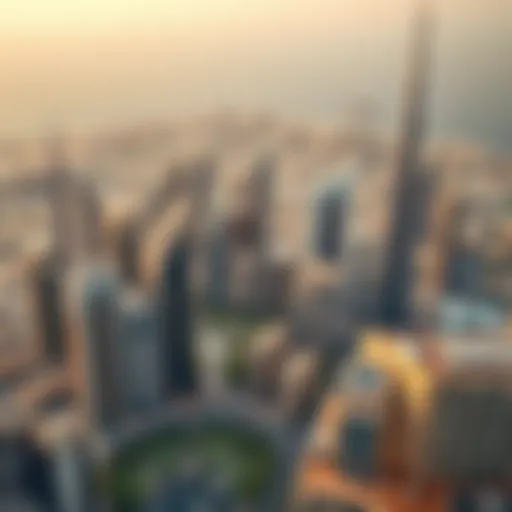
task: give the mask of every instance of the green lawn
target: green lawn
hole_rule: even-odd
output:
[[[255,434],[232,427],[215,427],[196,430],[172,428],[153,435],[132,445],[116,456],[108,470],[104,473],[102,481],[105,490],[110,496],[115,505],[115,510],[122,512],[136,512],[145,498],[153,493],[152,483],[156,476],[172,472],[180,468],[187,455],[198,455],[216,474],[224,475],[232,481],[237,495],[243,502],[249,503],[258,501],[270,482],[275,462],[273,450],[267,441]]]

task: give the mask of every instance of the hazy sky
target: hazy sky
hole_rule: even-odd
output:
[[[291,115],[341,119],[353,101],[363,94],[374,97],[384,124],[392,126],[397,116],[403,76],[412,0],[0,0],[0,133],[29,133],[57,123],[78,129],[162,117],[178,111],[201,111],[227,106],[249,109],[273,109]],[[440,9],[436,43],[432,122],[435,133],[481,138],[507,146],[512,128],[512,2],[508,0],[438,0]]]

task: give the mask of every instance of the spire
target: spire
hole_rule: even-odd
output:
[[[406,83],[404,116],[400,143],[396,165],[395,201],[392,207],[389,241],[382,282],[382,293],[380,300],[381,320],[386,324],[396,327],[407,323],[409,315],[409,294],[413,277],[412,263],[420,216],[424,214],[421,207],[424,197],[419,195],[427,193],[421,184],[422,172],[421,151],[423,145],[427,89],[430,66],[430,46],[432,37],[433,17],[431,0],[421,0],[415,19],[408,78]]]
[[[421,0],[415,15],[413,26],[411,53],[408,69],[409,74],[407,78],[405,94],[405,105],[399,153],[399,173],[414,172],[418,168],[425,127],[425,114],[430,67],[431,42],[433,37],[433,8],[431,0]]]

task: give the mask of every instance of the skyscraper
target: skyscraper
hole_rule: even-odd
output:
[[[394,203],[392,207],[390,231],[382,281],[382,286],[379,300],[380,322],[392,326],[400,326],[409,321],[409,308],[413,252],[418,235],[418,216],[423,215],[418,210],[418,194],[423,190],[418,186],[419,180],[424,179],[421,161],[421,153],[423,138],[425,101],[429,68],[430,48],[430,40],[432,36],[432,14],[428,5],[424,2],[418,14],[414,35],[409,83],[407,84],[405,109],[400,146],[397,157],[397,165]]]
[[[160,378],[158,336],[155,311],[153,305],[142,293],[135,289],[128,289],[123,291],[120,301],[120,355],[122,367],[122,381],[121,385],[124,406],[129,413],[137,413],[147,411],[159,404],[160,392]]]
[[[53,475],[56,485],[58,506],[56,508],[56,512],[85,512],[91,509],[91,504],[92,500],[90,491],[91,483],[90,484],[91,477],[84,448],[77,439],[65,438],[58,443],[53,449]]]
[[[76,206],[72,202],[74,189],[71,176],[68,171],[61,147],[56,141],[53,141],[49,149],[49,199],[52,215],[54,242],[56,257],[61,263],[67,263],[70,257],[72,241],[74,237],[73,219],[74,217],[72,209]]]
[[[365,170],[359,160],[344,160],[335,164],[332,169],[328,169],[329,179],[322,184],[316,194],[313,204],[314,211],[313,238],[313,247],[315,255],[322,260],[329,261],[340,260],[346,249],[348,223],[351,213],[351,204],[353,199],[355,187],[355,181]]]
[[[76,184],[79,189],[79,195],[81,206],[82,241],[85,251],[90,255],[96,255],[101,251],[103,243],[102,222],[102,206],[98,192],[92,183],[85,180]]]
[[[339,259],[341,256],[341,245],[343,205],[343,197],[337,191],[327,188],[321,191],[315,202],[315,220],[313,236],[314,251],[316,256],[323,260],[332,261]]]
[[[61,363],[65,360],[67,351],[65,335],[65,327],[63,305],[62,274],[54,253],[41,255],[32,263],[29,271],[32,288],[32,296],[37,332],[40,337],[40,345],[45,359],[54,363]]]
[[[253,217],[257,225],[256,230],[256,251],[261,258],[267,255],[271,234],[270,230],[273,186],[273,182],[275,169],[275,160],[273,156],[266,154],[256,160],[252,173],[250,186],[252,198]]]
[[[225,223],[220,222],[213,226],[209,241],[207,264],[207,273],[206,300],[214,307],[221,307],[226,305],[229,301],[232,249]]]
[[[161,333],[161,358],[163,366],[163,381],[164,393],[168,396],[187,395],[193,392],[196,387],[195,363],[193,354],[192,339],[193,335],[190,287],[190,266],[191,250],[189,237],[185,234],[180,234],[170,247],[164,259],[159,310]]]
[[[118,256],[122,279],[127,283],[137,283],[140,277],[139,272],[139,255],[140,248],[136,223],[130,219],[127,219],[120,227],[118,243]]]
[[[101,428],[110,427],[119,420],[122,412],[122,393],[120,387],[120,378],[119,329],[118,294],[119,286],[118,279],[113,269],[106,265],[90,268],[86,274],[82,290],[82,328],[85,347],[86,369],[86,390],[88,411],[93,425]]]

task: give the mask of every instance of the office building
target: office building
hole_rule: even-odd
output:
[[[230,243],[226,225],[222,222],[218,222],[212,228],[209,238],[207,250],[208,256],[207,255],[206,296],[206,300],[212,307],[224,307],[229,304],[230,282],[232,267],[233,248]]]
[[[88,419],[92,426],[101,430],[113,426],[122,418],[122,398],[119,344],[119,306],[118,302],[120,285],[116,271],[106,263],[98,263],[91,266],[77,269],[71,287],[72,293],[69,302],[72,309],[73,327],[77,333],[76,345],[78,349],[75,357],[77,364],[81,363],[84,367],[77,367],[76,371],[83,380],[80,385],[79,394],[84,398]]]
[[[121,276],[124,282],[128,284],[134,284],[138,282],[140,278],[140,241],[136,223],[128,217],[119,227],[117,235],[117,256],[119,263]]]
[[[150,410],[158,405],[160,400],[161,378],[156,310],[151,302],[140,291],[133,289],[127,289],[122,292],[120,299],[120,316],[119,351],[122,367],[122,381],[121,385],[124,408],[128,414],[135,414]]]
[[[73,178],[66,163],[61,147],[54,141],[49,149],[49,198],[52,217],[54,244],[57,260],[62,264],[68,262],[72,255],[73,249],[73,241],[75,237],[76,227],[74,220],[74,214],[76,207],[74,194],[75,190],[73,182]]]
[[[164,257],[159,304],[159,312],[161,355],[163,385],[165,396],[189,395],[195,391],[197,382],[193,344],[193,325],[190,280],[190,242],[186,234],[180,234],[173,242]]]
[[[27,429],[7,432],[3,430],[0,434],[0,510],[11,510],[15,512],[26,510],[33,510],[40,511],[53,510],[55,505],[55,495],[53,482],[51,478],[51,462],[47,456],[34,441],[31,437]],[[12,508],[7,508],[8,504]]]
[[[78,188],[78,195],[80,199],[81,212],[82,238],[82,243],[85,254],[89,256],[96,256],[101,253],[104,244],[103,221],[103,211],[100,197],[96,188],[91,182],[84,179],[82,181],[78,181],[76,185]]]
[[[325,261],[336,261],[341,259],[343,249],[348,211],[351,192],[349,183],[345,183],[337,177],[327,181],[319,190],[315,199],[314,207],[313,243],[315,256]]]
[[[346,254],[350,245],[350,229],[355,220],[366,217],[369,205],[365,204],[365,211],[359,212],[355,210],[359,182],[363,181],[367,177],[368,171],[367,164],[361,155],[357,155],[340,159],[335,162],[323,167],[320,171],[320,175],[323,176],[321,184],[315,192],[313,199],[313,214],[312,237],[313,253],[317,258],[326,262],[339,262]]]
[[[69,438],[63,438],[58,441],[54,447],[52,456],[54,468],[52,473],[56,483],[57,498],[58,504],[56,508],[56,512],[88,512],[91,508],[92,501],[91,470],[85,447],[79,439]]]
[[[40,339],[40,349],[45,360],[54,363],[64,363],[67,356],[67,346],[64,317],[65,313],[64,308],[63,271],[54,253],[42,253],[29,262],[28,271],[31,289],[34,318],[36,326],[36,332]]]
[[[261,259],[267,255],[271,240],[271,225],[273,201],[273,191],[274,175],[276,171],[276,162],[273,156],[267,154],[259,157],[253,165],[250,181],[251,198],[253,217],[256,221],[256,251]]]

